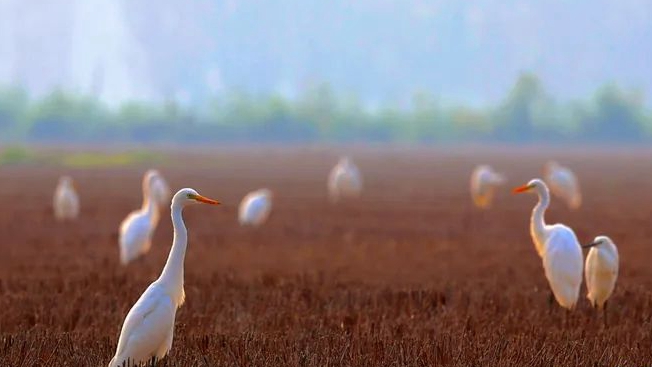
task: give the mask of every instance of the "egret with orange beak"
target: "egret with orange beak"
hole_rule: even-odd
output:
[[[546,225],[544,215],[550,203],[550,193],[545,183],[539,179],[533,179],[525,185],[513,189],[514,194],[533,192],[538,195],[539,200],[532,212],[530,227],[530,232],[537,252],[542,259],[546,277],[550,285],[553,296],[561,306],[567,309],[573,309],[577,303],[582,279],[583,259],[581,247],[577,238],[572,229],[562,224]]]
[[[178,191],[172,199],[171,212],[174,231],[173,243],[166,263],[159,278],[148,287],[128,313],[122,327],[115,355],[109,364],[109,367],[123,366],[123,363],[130,366],[148,362],[152,360],[158,361],[167,355],[172,345],[176,312],[185,301],[184,282],[184,261],[187,245],[187,232],[182,215],[183,208],[187,205],[193,203],[202,203],[216,205],[220,202],[199,195],[194,189],[185,188]]]

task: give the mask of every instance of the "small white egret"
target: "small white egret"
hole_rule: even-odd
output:
[[[142,184],[143,198],[143,203],[141,209],[131,212],[122,222],[120,226],[119,241],[121,263],[125,265],[136,258],[148,252],[151,246],[151,238],[156,227],[160,216],[157,202],[151,189],[152,183],[156,178],[156,173],[149,171],[144,175]]]
[[[268,189],[259,189],[246,195],[241,202],[239,208],[239,219],[240,225],[245,226],[259,227],[261,225],[267,220],[271,211],[273,195],[272,191]]]
[[[480,208],[488,208],[491,204],[496,190],[498,186],[502,185],[507,181],[503,175],[496,172],[488,165],[478,165],[473,171],[471,176],[470,189],[472,198],[475,205]]]
[[[597,236],[591,244],[582,247],[590,249],[586,259],[585,270],[585,279],[588,292],[587,297],[591,303],[591,305],[600,309],[606,308],[607,301],[614,289],[618,274],[619,264],[619,257],[617,247],[609,237],[605,236]]]
[[[360,172],[356,165],[347,157],[342,157],[330,172],[328,180],[328,187],[329,195],[332,201],[335,202],[343,198],[354,198],[360,196],[362,189],[362,177]]]
[[[139,365],[154,360],[159,360],[167,355],[172,345],[176,312],[185,301],[184,282],[184,261],[187,245],[187,232],[182,215],[183,208],[190,203],[220,204],[217,201],[203,197],[194,190],[189,188],[185,188],[178,191],[172,199],[171,212],[174,231],[173,243],[167,260],[160,276],[144,292],[128,313],[122,327],[115,355],[109,364],[109,367],[122,366],[124,362],[129,365]]]
[[[581,205],[582,197],[577,177],[570,169],[561,165],[555,161],[549,161],[544,167],[544,178],[554,195],[564,200],[569,208],[574,209],[578,209]]]
[[[550,194],[546,185],[541,179],[533,179],[525,185],[514,189],[514,193],[536,192],[539,200],[532,212],[530,230],[537,252],[542,259],[546,277],[550,285],[554,297],[561,306],[567,309],[572,309],[577,303],[582,280],[583,258],[581,247],[573,230],[562,224],[546,225],[544,215],[550,203]]]
[[[53,205],[55,218],[60,221],[76,219],[79,213],[80,205],[79,198],[75,188],[75,184],[72,178],[68,176],[62,176],[59,180],[58,184],[56,188],[53,200]]]
[[[170,189],[166,181],[158,170],[153,169],[148,171],[154,176],[151,189],[154,197],[158,204],[160,209],[170,204],[170,196],[171,194]]]

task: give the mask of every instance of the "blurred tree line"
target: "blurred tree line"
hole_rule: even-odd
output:
[[[197,113],[172,101],[159,105],[129,103],[112,110],[94,98],[56,91],[40,99],[32,99],[20,88],[0,88],[0,141],[57,143],[62,142],[132,142],[137,143],[164,142],[353,142],[357,141],[374,142],[434,143],[441,142],[587,142],[612,141],[628,143],[652,141],[652,115],[646,107],[643,92],[624,90],[613,84],[602,86],[589,100],[560,103],[547,93],[535,74],[522,74],[502,102],[491,108],[477,109],[461,106],[442,106],[435,97],[425,92],[415,92],[408,107],[388,104],[372,109],[366,108],[355,95],[339,96],[325,83],[306,90],[298,99],[290,100],[279,95],[257,96],[235,91],[211,102]]]

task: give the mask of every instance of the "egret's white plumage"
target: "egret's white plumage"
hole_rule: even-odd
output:
[[[471,176],[470,189],[472,198],[475,205],[480,208],[488,208],[491,204],[496,190],[498,186],[502,185],[507,181],[503,175],[496,172],[488,165],[478,165],[473,171]]]
[[[577,177],[569,168],[565,167],[554,161],[549,161],[544,168],[544,177],[553,194],[565,201],[568,207],[572,209],[578,209],[581,205],[582,197]]]
[[[149,171],[144,175],[142,184],[143,198],[143,203],[140,209],[129,214],[123,221],[120,226],[119,239],[120,255],[121,263],[126,264],[140,256],[148,252],[151,246],[151,237],[158,223],[159,218],[159,214],[157,202],[151,189],[152,183],[156,178],[156,173]]]
[[[239,208],[239,221],[242,226],[250,226],[257,227],[263,224],[268,218],[271,211],[273,194],[271,190],[267,189],[259,189],[246,195],[241,202]]]
[[[171,194],[170,189],[166,181],[158,170],[152,170],[148,170],[154,177],[151,188],[153,196],[157,202],[160,209],[170,204],[170,196]]]
[[[59,180],[53,199],[53,205],[55,218],[62,221],[65,220],[71,220],[76,219],[79,213],[80,205],[79,198],[75,188],[73,179],[68,176],[62,176]]]
[[[591,247],[586,259],[585,270],[585,279],[588,292],[587,297],[593,306],[602,309],[604,305],[614,290],[618,274],[619,264],[619,257],[617,247],[609,237],[605,236],[599,236],[595,238],[593,243],[583,247]]]
[[[333,168],[329,174],[328,183],[328,189],[331,200],[335,202],[344,198],[354,198],[360,196],[362,189],[362,176],[357,166],[347,157],[343,157]]]
[[[108,367],[122,366],[126,362],[137,365],[148,362],[154,359],[159,360],[167,355],[172,345],[176,311],[185,301],[184,282],[184,261],[187,244],[187,232],[182,215],[183,208],[190,203],[199,202],[211,204],[218,204],[218,202],[201,196],[194,189],[186,188],[176,193],[172,200],[171,211],[174,233],[173,243],[167,261],[159,278],[148,287],[128,313],[122,327],[115,354]]]
[[[533,191],[537,193],[539,200],[532,212],[530,230],[537,252],[542,258],[545,274],[555,298],[562,307],[572,309],[577,303],[582,279],[583,259],[581,247],[573,230],[562,224],[546,225],[544,215],[550,203],[550,194],[546,185],[541,179],[533,179],[528,184],[515,189],[515,193],[529,192]]]

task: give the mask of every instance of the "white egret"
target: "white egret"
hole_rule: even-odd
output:
[[[158,170],[153,169],[148,171],[156,177],[152,181],[152,185],[151,189],[154,197],[158,204],[160,208],[162,208],[169,204],[170,196],[171,194],[170,189],[166,181]]]
[[[360,171],[354,163],[347,157],[342,157],[330,172],[328,180],[328,188],[330,197],[333,202],[335,202],[343,198],[352,198],[357,197],[361,194],[362,188],[362,179]]]
[[[578,209],[581,205],[582,197],[577,177],[570,169],[561,165],[555,161],[549,161],[544,167],[544,178],[554,195],[564,200],[569,208],[574,209]]]
[[[79,213],[80,207],[80,203],[73,179],[68,176],[61,176],[56,188],[53,200],[53,205],[55,218],[60,221],[76,219]]]
[[[242,226],[247,226],[258,227],[266,221],[271,211],[273,195],[272,191],[268,189],[259,189],[246,195],[241,202],[239,208],[239,221]]]
[[[142,208],[129,214],[121,223],[119,236],[120,258],[123,265],[148,252],[151,246],[151,237],[157,225],[160,216],[156,199],[151,189],[152,183],[157,177],[154,172],[149,171],[144,175],[142,184],[143,198]]]
[[[506,180],[504,176],[496,172],[488,165],[478,165],[473,171],[471,176],[470,189],[472,198],[475,205],[480,208],[488,208],[492,203],[495,191],[497,187],[504,184]]]
[[[514,193],[536,192],[539,200],[532,212],[530,230],[537,252],[542,258],[544,269],[554,297],[561,306],[567,309],[573,309],[577,302],[582,280],[583,257],[581,247],[572,229],[562,224],[546,225],[544,215],[550,203],[550,194],[546,185],[541,179],[533,179],[525,185],[514,189]]]
[[[109,367],[122,366],[124,362],[130,365],[137,365],[154,360],[159,360],[167,355],[172,345],[176,312],[185,301],[184,282],[184,261],[187,245],[187,232],[182,215],[183,208],[190,203],[220,204],[217,201],[203,197],[194,190],[189,188],[185,188],[178,191],[172,199],[171,212],[174,231],[173,243],[167,260],[160,276],[144,292],[128,313],[122,327],[115,355],[109,364]]]
[[[597,236],[591,244],[582,247],[590,249],[586,259],[585,270],[585,279],[588,292],[587,297],[591,303],[591,305],[600,309],[606,308],[607,301],[614,289],[618,274],[619,264],[619,257],[617,247],[609,237],[605,236]]]

